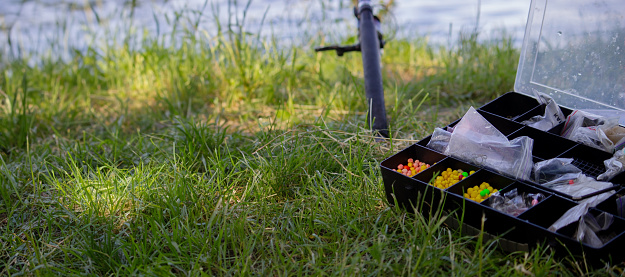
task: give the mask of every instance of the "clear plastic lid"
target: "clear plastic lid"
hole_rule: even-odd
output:
[[[625,116],[625,64],[625,1],[621,0],[533,0],[531,4],[515,84],[515,91],[533,96],[535,91],[548,94],[554,98],[558,104],[574,109],[611,109],[621,114],[621,124]]]

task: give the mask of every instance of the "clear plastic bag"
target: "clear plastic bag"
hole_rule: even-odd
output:
[[[435,128],[434,132],[433,132],[430,140],[426,146],[427,147],[436,151],[443,153],[447,147],[452,133],[443,129],[439,128]]]
[[[553,98],[546,94],[540,93],[534,90],[534,93],[540,103],[546,105],[545,112],[542,116],[538,115],[531,118],[520,123],[536,128],[540,130],[546,131],[552,128],[565,120],[565,117],[560,108],[557,104]]]
[[[561,217],[548,228],[549,230],[554,232],[561,228],[579,220],[581,217],[587,213],[589,208],[594,207],[598,204],[604,201],[616,192],[614,191],[609,191],[580,201],[579,204],[565,212]]]
[[[502,195],[498,191],[489,197],[490,201],[490,206],[497,210],[515,217],[519,215],[531,207],[538,204],[538,203],[546,198],[542,193],[530,194],[518,193],[516,187],[508,192]]]
[[[514,139],[510,141],[472,107],[469,110],[455,127],[451,135],[448,146],[445,150],[444,154],[481,166],[494,170],[502,174],[507,175],[520,180],[528,180],[533,166],[532,157],[533,139],[523,136]]]
[[[534,182],[547,186],[551,186],[562,183],[568,183],[569,180],[574,180],[578,178],[582,172],[581,170],[572,164],[573,159],[567,158],[556,158],[534,163]]]
[[[566,138],[593,147],[609,152],[622,148],[625,143],[625,130],[618,125],[619,116],[607,117],[600,116],[592,113],[579,110],[576,110],[568,116],[562,131],[561,135]]]
[[[580,219],[577,231],[576,230],[575,238],[579,241],[587,244],[591,246],[596,248],[600,247],[604,245],[604,241],[595,234],[600,231],[607,230],[613,222],[613,217],[610,213],[602,212],[596,217],[591,214],[592,213],[587,213]]]
[[[570,183],[551,186],[551,189],[555,190],[573,197],[581,197],[595,192],[613,187],[613,183],[598,181],[585,175],[581,174],[578,178],[574,180]]]
[[[598,176],[596,180],[609,180],[621,172],[625,171],[625,154],[624,150],[616,151],[613,157],[609,159],[604,161],[604,166],[605,164],[606,171]]]

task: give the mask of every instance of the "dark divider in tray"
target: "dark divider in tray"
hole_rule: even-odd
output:
[[[565,107],[559,106],[561,110],[562,111],[565,118],[569,116],[569,115],[574,111],[570,109]]]
[[[551,195],[553,196],[546,199],[531,209],[530,209],[518,216],[519,219],[526,220],[531,224],[542,228],[546,230],[554,223],[567,211],[577,205],[577,203],[555,195]]]
[[[614,215],[619,216],[625,219],[625,189],[621,189],[621,190],[617,192],[596,206],[596,209],[604,211]]]
[[[611,179],[609,181],[616,185],[625,186],[625,172],[622,172],[618,174]]]
[[[563,122],[559,124],[548,130],[547,132],[556,135],[561,136],[562,131],[565,124],[565,122]]]
[[[515,119],[516,122],[522,122],[531,118],[535,116],[544,116],[546,108],[546,104],[540,104],[540,105],[520,116]],[[569,109],[564,107],[560,106],[560,110],[561,110],[565,118],[573,111]]]
[[[406,209],[412,211],[412,207],[421,204],[416,202],[423,196],[432,192],[435,188],[428,188],[427,182],[421,182],[412,177],[406,176],[396,171],[398,164],[407,164],[407,160],[411,158],[415,160],[419,160],[432,165],[446,158],[446,156],[420,145],[415,144],[407,148],[383,161],[381,165],[383,181],[385,185],[385,190],[389,203],[393,204],[395,201]]]
[[[511,134],[524,127],[523,125],[518,123],[490,113],[482,111],[477,111],[498,130],[504,135],[506,136]]]
[[[452,128],[456,126],[461,120],[463,118],[460,118],[456,120],[447,125],[446,127],[450,127]],[[448,128],[444,128],[442,129],[446,129]]]
[[[415,144],[425,147],[426,147],[429,142],[431,139],[432,135],[430,133],[430,135],[422,139]]]
[[[520,123],[533,117],[539,115],[539,116],[543,116],[544,114],[546,105],[542,104],[540,104],[540,105],[534,108],[522,115],[521,115],[513,120],[516,122],[518,122]]]
[[[581,169],[584,174],[590,177],[595,178],[606,171],[604,164],[604,161],[612,157],[612,154],[608,153],[586,145],[579,144],[558,156],[560,158],[573,158],[572,164]]]
[[[531,97],[518,93],[512,92],[508,92],[479,108],[479,110],[485,111],[502,117],[508,119],[513,120],[533,109],[539,105],[539,102],[535,99]]]
[[[558,156],[577,145],[577,143],[571,141],[555,135],[526,126],[508,136],[508,139],[512,140],[512,139],[523,136],[528,136],[534,140],[533,147],[533,156],[543,159],[550,159]]]

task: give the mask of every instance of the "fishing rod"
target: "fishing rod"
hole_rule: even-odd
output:
[[[365,92],[368,105],[367,118],[368,125],[375,134],[387,138],[389,138],[388,125],[385,106],[381,67],[380,49],[383,49],[385,43],[381,29],[381,23],[379,18],[373,14],[373,8],[370,0],[359,0],[357,7],[354,8],[354,14],[358,21],[359,41],[357,44],[344,46],[336,45],[315,48],[315,52],[328,51],[334,50],[338,56],[343,56],[344,53],[356,51],[361,52],[363,64]]]

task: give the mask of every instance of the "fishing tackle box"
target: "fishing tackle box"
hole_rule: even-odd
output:
[[[566,117],[577,109],[621,115],[620,126],[625,122],[625,6],[618,0],[595,1],[575,0],[533,0],[531,3],[513,92],[509,92],[478,108],[477,112],[509,139],[527,135],[534,140],[532,155],[534,162],[555,158],[573,158],[573,163],[588,176],[595,177],[605,171],[604,160],[611,158],[613,154],[560,137],[564,122],[544,132],[520,123],[525,120],[545,113],[545,105],[536,100],[535,92],[547,94],[555,100]],[[539,245],[548,245],[561,255],[584,256],[591,260],[619,262],[625,261],[625,218],[617,215],[616,196],[625,194],[625,173],[621,173],[610,180],[616,193],[588,211],[594,215],[604,212],[612,214],[614,220],[608,229],[596,234],[607,241],[600,247],[593,247],[574,239],[578,221],[551,232],[548,227],[580,200],[525,180],[516,180],[493,171],[452,157],[426,147],[431,135],[382,161],[380,166],[387,197],[390,204],[431,216],[437,211],[450,215],[447,223],[452,228],[462,228],[463,233],[478,234],[497,238],[503,250],[530,250]],[[518,192],[543,194],[546,198],[516,217],[489,207],[489,198],[480,203],[463,198],[463,191],[485,181],[503,193],[516,188]],[[428,185],[433,176],[447,168],[476,172],[444,190]],[[411,177],[396,172],[398,164],[406,164],[409,157],[430,164],[429,168]],[[453,127],[459,119],[444,127]]]

